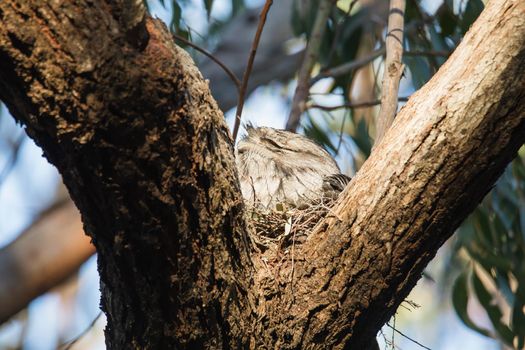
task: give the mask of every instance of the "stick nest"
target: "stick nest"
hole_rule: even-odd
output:
[[[300,244],[304,242],[310,233],[312,233],[316,225],[330,212],[335,202],[335,198],[326,197],[328,198],[322,198],[299,207],[288,208],[283,204],[278,204],[272,209],[256,206],[249,206],[247,209],[248,217],[252,227],[250,236],[257,248],[263,252],[269,249],[276,250],[283,250],[294,244]]]

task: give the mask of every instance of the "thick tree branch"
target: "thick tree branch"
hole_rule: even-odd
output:
[[[223,117],[209,93],[207,85],[185,52],[174,45],[166,28],[158,21],[148,20],[136,25],[147,29],[147,40],[139,45],[120,27],[122,19],[109,2],[78,1],[70,2],[34,1],[4,1],[0,3],[0,98],[5,102],[13,116],[25,124],[28,132],[44,150],[46,156],[60,171],[72,197],[82,213],[85,229],[92,237],[98,253],[103,298],[102,305],[108,316],[106,335],[108,349],[122,349],[131,346],[145,348],[214,347],[232,347],[248,342],[249,333],[240,328],[240,323],[252,324],[252,307],[247,298],[252,274],[242,210],[242,203],[236,178],[231,140]]]
[[[423,270],[439,248],[486,194],[525,140],[525,23],[523,16],[525,5],[523,1],[492,0],[456,50],[431,81],[415,94],[401,111],[390,129],[343,193],[332,215],[319,225],[305,245],[295,248],[294,280],[285,286],[273,286],[271,277],[262,275],[258,283],[268,286],[267,296],[280,291],[280,295],[267,301],[268,310],[289,310],[271,314],[267,323],[261,323],[261,329],[281,324],[282,340],[290,338],[291,348],[363,349],[366,343],[392,315],[420,277]],[[293,268],[288,264],[280,267],[284,276]]]
[[[46,258],[39,261],[38,268],[29,267],[22,275],[3,269],[11,282],[3,285],[5,292],[10,298],[0,299],[0,309],[5,310],[0,319],[6,320],[30,302],[32,297],[39,297],[38,291],[42,293],[56,285],[52,283],[60,283],[65,277],[65,271],[75,272],[87,257],[83,254],[75,254],[75,259],[65,263],[62,257],[70,254],[72,239],[78,251],[92,251],[93,247],[87,238],[81,238],[81,233],[72,228],[82,226],[79,212],[72,214],[69,208],[72,203],[53,209],[52,216],[46,215],[21,234],[28,238],[24,242],[40,242],[40,235],[53,235],[47,244],[52,244],[57,254],[53,255],[44,254]],[[232,83],[236,79],[235,74],[242,75],[242,65],[238,65],[239,60],[245,60],[243,55],[253,37],[252,28],[253,24],[250,18],[259,14],[260,8],[246,11],[233,19],[226,27],[226,33],[221,39],[218,49],[210,55],[225,58],[232,70],[226,73],[212,60],[204,60],[199,66],[205,76],[210,77],[210,86],[219,106],[227,110],[235,104],[237,94],[231,92],[236,83],[240,89],[240,81]],[[247,91],[251,91],[257,86],[267,83],[272,80],[279,80],[290,78],[298,63],[299,54],[287,55],[283,47],[284,42],[293,37],[289,21],[292,3],[290,0],[282,0],[272,5],[276,10],[267,20],[266,28],[262,36]],[[9,257],[26,253],[26,248],[33,252],[47,249],[47,245],[40,244],[40,248],[35,250],[34,244],[22,245],[15,242],[3,248],[2,253]],[[30,281],[41,281],[41,270],[49,271],[45,281],[45,286],[35,285],[31,293],[14,293],[10,286],[20,286]],[[57,227],[50,227],[45,219],[56,216],[65,219],[57,222]],[[56,269],[61,265],[64,269]],[[20,305],[14,309],[12,305]]]

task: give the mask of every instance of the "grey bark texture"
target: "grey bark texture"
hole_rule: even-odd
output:
[[[145,348],[363,349],[402,302],[436,251],[488,191],[525,139],[525,2],[493,0],[440,71],[405,106],[365,164],[340,197],[333,214],[322,221],[304,244],[295,247],[294,257],[270,267],[264,265],[264,256],[252,249],[244,216],[229,132],[203,78],[185,52],[174,45],[164,25],[145,17],[131,25],[113,2],[80,0],[67,2],[7,0],[0,3],[0,98],[60,171],[99,253],[103,309],[108,317],[106,340],[109,349]]]

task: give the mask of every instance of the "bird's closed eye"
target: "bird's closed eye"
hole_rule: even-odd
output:
[[[284,148],[273,140],[269,138],[264,137],[260,139],[271,145],[274,147],[279,148],[277,149],[281,149]]]

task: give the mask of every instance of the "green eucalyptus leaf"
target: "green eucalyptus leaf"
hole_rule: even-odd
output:
[[[484,6],[483,1],[479,0],[469,0],[465,8],[462,18],[460,26],[463,34],[467,32],[470,27],[478,17],[483,10]]]
[[[170,30],[175,33],[178,33],[180,30],[180,24],[182,16],[182,10],[180,6],[177,2],[173,1],[172,6],[172,17],[170,25]]]
[[[368,130],[368,125],[364,119],[360,119],[357,125],[357,129],[355,135],[351,135],[354,142],[360,150],[365,156],[366,159],[370,154],[372,147],[372,141],[369,135]]]
[[[454,13],[451,7],[446,4],[443,4],[440,9],[437,13],[438,17],[437,18],[441,29],[441,33],[440,33],[443,38],[446,37],[451,36],[456,33],[456,31],[459,25],[459,19]]]
[[[413,56],[403,56],[403,60],[409,69],[412,77],[412,82],[417,90],[424,85],[430,78],[431,74],[429,66],[425,59],[421,57]]]
[[[338,52],[340,57],[343,62],[347,62],[352,61],[356,59],[358,50],[360,46],[362,35],[363,34],[362,27],[358,27],[353,30],[344,30],[340,42],[341,43],[338,47]],[[351,21],[345,21],[345,23],[349,23]]]
[[[515,293],[512,290],[509,279],[507,275],[507,274],[502,273],[498,273],[495,279],[491,276],[494,280],[497,285],[498,291],[502,294],[506,301],[509,305],[513,305],[515,303],[516,297]]]
[[[479,301],[487,313],[495,330],[501,339],[508,345],[512,345],[514,336],[513,333],[507,325],[502,322],[502,313],[498,305],[493,302],[493,297],[491,293],[487,291],[487,290],[476,272],[471,275],[474,290]]]
[[[303,126],[304,134],[321,145],[324,148],[328,150],[333,153],[336,153],[336,148],[331,141],[328,135],[328,132],[322,129],[313,119],[308,113],[307,115],[307,123]]]
[[[204,5],[206,12],[208,20],[210,19],[211,12],[213,5],[213,0],[204,0]]]
[[[417,0],[408,0],[407,5],[405,11],[405,22],[408,23],[412,20],[420,20],[419,12],[417,11],[418,3],[417,5]]]
[[[468,314],[467,308],[468,304],[468,287],[467,283],[468,279],[468,272],[464,271],[456,280],[453,286],[452,293],[452,301],[454,309],[461,320],[466,326],[475,331],[487,337],[491,337],[489,331],[478,326],[473,322]]]
[[[511,270],[513,266],[511,261],[509,261],[506,257],[492,253],[491,251],[480,248],[475,244],[471,244],[473,245],[465,246],[470,256],[472,257],[483,266],[485,270],[490,271],[494,267],[506,272]]]
[[[335,37],[335,33],[332,27],[327,23],[324,31],[319,50],[318,60],[322,67],[326,67],[330,65],[331,56],[332,52],[332,46]]]
[[[232,9],[231,16],[232,17],[236,16],[239,12],[245,8],[245,4],[244,0],[231,0],[231,5]]]
[[[292,7],[291,20],[292,29],[295,36],[299,36],[304,33],[306,29],[305,28],[303,21],[301,17],[300,5],[300,1],[299,0],[295,0],[293,3]]]
[[[517,336],[515,340],[518,344],[517,348],[521,349],[524,348],[525,338],[525,300],[522,298],[516,298],[516,301],[513,306],[512,313],[511,325],[514,332]],[[525,289],[524,285],[525,281],[520,281],[521,286],[517,287],[520,288]]]
[[[469,222],[472,227],[478,242],[482,244],[483,246],[488,248],[493,246],[493,239],[492,228],[489,216],[490,215],[484,208],[478,207],[471,216],[471,218]]]

